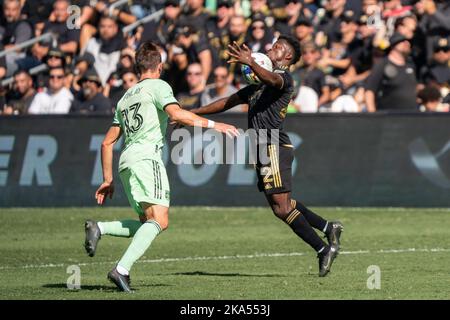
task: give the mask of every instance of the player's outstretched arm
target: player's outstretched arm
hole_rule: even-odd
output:
[[[212,121],[205,118],[199,116],[189,111],[182,109],[179,105],[175,104],[169,104],[165,109],[166,113],[170,116],[170,120],[187,126],[194,126],[214,129],[219,132],[227,134],[230,137],[238,136],[239,134],[238,130],[234,126],[222,123]]]
[[[96,199],[98,204],[102,205],[105,201],[108,196],[112,198],[114,192],[113,175],[113,151],[114,145],[119,139],[122,134],[121,128],[118,126],[112,126],[108,131],[102,143],[101,150],[101,156],[103,176],[103,183],[98,189],[95,194]]]
[[[234,94],[230,96],[229,97],[220,99],[214,102],[202,107],[196,109],[190,110],[193,113],[200,115],[215,114],[223,112],[241,104],[245,104],[245,102],[241,100],[239,96],[236,94]]]
[[[227,47],[230,49],[226,52],[232,57],[227,63],[239,63],[247,65],[253,70],[256,75],[261,81],[267,85],[282,89],[284,84],[283,78],[278,74],[274,72],[271,72],[258,65],[255,61],[252,56],[252,52],[244,43],[242,47],[235,42]]]

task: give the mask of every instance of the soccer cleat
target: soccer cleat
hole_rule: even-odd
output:
[[[101,233],[99,228],[96,222],[91,220],[87,220],[85,223],[85,231],[86,235],[85,240],[85,247],[86,251],[90,257],[93,257],[95,254],[98,242],[101,238]]]
[[[338,221],[333,221],[335,222],[330,222],[332,226],[332,228],[330,232],[326,233],[326,237],[330,246],[336,246],[339,251],[340,245],[340,240],[341,232],[342,234],[344,228],[342,223]]]
[[[116,268],[115,268],[109,272],[107,278],[118,287],[120,291],[127,292],[132,292],[131,288],[130,287],[130,278],[128,274],[128,276],[122,275],[118,272]]]
[[[338,247],[332,245],[328,247],[329,250],[324,253],[320,253],[318,254],[319,262],[319,277],[325,277],[329,272],[331,268],[332,264],[334,260],[337,256],[339,251]]]

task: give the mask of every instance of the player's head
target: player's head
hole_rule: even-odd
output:
[[[151,42],[147,41],[140,45],[136,53],[136,71],[141,75],[148,72],[152,73],[156,73],[160,74],[162,71],[162,61],[160,52],[158,46]]]
[[[272,47],[268,52],[269,57],[276,66],[283,66],[287,67],[293,64],[297,63],[301,56],[301,49],[299,41],[295,38],[289,35],[281,35],[277,40]]]

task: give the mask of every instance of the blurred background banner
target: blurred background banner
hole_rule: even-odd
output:
[[[315,206],[402,206],[445,207],[450,206],[450,114],[388,114],[379,113],[371,115],[364,114],[340,115],[321,114],[311,115],[289,115],[285,126],[296,149],[295,154],[293,191],[295,198]],[[0,118],[0,207],[24,207],[95,206],[94,192],[102,180],[100,160],[100,144],[111,121],[111,117],[91,117],[44,116],[32,117]],[[170,156],[177,141],[172,141],[163,154],[172,188],[172,205],[251,206],[263,205],[265,200],[256,187],[256,175],[251,165],[174,165]],[[241,114],[226,114],[219,118],[242,129],[247,129],[247,117]],[[114,199],[108,203],[115,206],[127,204],[117,172],[115,178],[117,190]],[[117,166],[121,142],[115,154],[115,166]]]

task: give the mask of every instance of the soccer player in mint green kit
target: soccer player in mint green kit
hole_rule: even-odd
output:
[[[131,220],[108,222],[96,222],[88,219],[85,224],[85,249],[92,258],[95,254],[98,242],[102,235],[133,238],[132,242],[114,269],[108,273],[108,278],[122,291],[131,292],[129,273],[133,265],[146,251],[157,236],[168,227],[168,218],[170,199],[170,189],[165,167],[161,159],[168,119],[184,125],[211,128],[231,136],[238,136],[238,131],[234,126],[213,122],[182,109],[173,95],[171,87],[165,82],[159,79],[163,66],[157,46],[150,42],[144,42],[136,52],[136,67],[140,74],[140,82],[129,89],[118,103],[112,125],[108,131],[102,144],[102,164],[104,181],[95,194],[98,204],[103,205],[108,197],[112,198],[114,191],[112,163],[114,145],[123,134],[126,141],[119,161],[119,174],[130,205],[139,216],[139,220]]]

